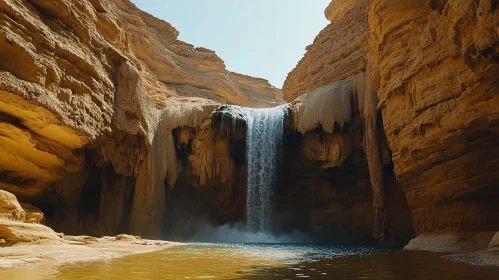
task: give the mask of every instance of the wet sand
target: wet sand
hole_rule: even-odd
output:
[[[0,270],[7,268],[14,268],[26,265],[39,264],[58,265],[76,262],[105,260],[122,257],[128,255],[146,253],[165,249],[180,244],[175,242],[148,240],[137,239],[133,238],[118,240],[114,237],[109,237],[97,238],[82,236],[68,236],[64,238],[64,243],[56,242],[36,244],[17,244],[11,247],[0,248]]]

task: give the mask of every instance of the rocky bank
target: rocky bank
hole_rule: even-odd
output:
[[[62,237],[38,223],[44,215],[43,223],[59,232],[97,236],[127,233],[153,238],[184,236],[199,219],[214,225],[244,222],[247,169],[245,155],[246,119],[236,114],[226,114],[224,104],[266,108],[290,101],[280,158],[274,216],[276,234],[298,229],[319,242],[409,245],[405,249],[453,252],[468,252],[489,249],[488,255],[496,256],[499,213],[499,10],[496,0],[334,0],[324,12],[331,23],[320,33],[296,67],[289,74],[282,91],[265,81],[229,72],[215,52],[177,40],[178,32],[169,24],[137,9],[129,0],[32,0],[28,1],[0,0],[0,189],[7,191],[1,197],[0,206],[4,205],[0,234],[5,246],[20,242],[8,235],[14,228],[44,227],[39,233],[57,241]],[[13,203],[16,199],[30,205]]]

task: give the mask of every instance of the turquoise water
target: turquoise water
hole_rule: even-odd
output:
[[[405,279],[409,280],[418,279],[453,279],[457,280],[480,279],[499,279],[499,270],[495,268],[475,266],[463,263],[452,262],[435,253],[423,252],[413,252],[371,247],[341,246],[329,246],[284,244],[187,244],[157,252],[138,255],[134,255],[108,261],[90,262],[54,267],[47,270],[25,274],[19,273],[14,279],[180,279]]]

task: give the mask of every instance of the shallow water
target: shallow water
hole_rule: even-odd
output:
[[[301,245],[217,244],[187,244],[157,252],[138,255],[134,255],[108,261],[90,262],[46,268],[35,267],[19,269],[5,279],[156,279],[356,279],[441,279],[499,279],[499,269],[452,262],[435,253],[423,252],[411,252],[370,247]]]

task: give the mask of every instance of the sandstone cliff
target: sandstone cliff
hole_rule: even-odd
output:
[[[160,237],[164,212],[165,184],[173,187],[181,169],[173,136],[173,130],[180,127],[198,128],[221,103],[263,107],[282,103],[281,92],[266,81],[229,72],[220,58],[212,51],[192,46],[177,39],[178,33],[171,25],[139,10],[127,0],[50,0],[30,1],[0,0],[0,188],[13,193],[22,201],[39,205],[48,215],[47,223],[59,230],[76,233],[109,234],[128,231],[149,236]],[[203,182],[205,172],[198,171]],[[218,176],[210,171],[208,176]]]
[[[178,31],[169,24],[150,15],[138,9],[127,0],[115,0],[115,11],[121,23],[122,30],[127,36],[128,47],[135,57],[140,60],[140,64],[155,74],[155,78],[169,90],[180,96],[209,98],[220,103],[225,103],[251,107],[272,107],[281,102],[281,91],[269,84],[266,80],[253,78],[227,71],[223,61],[212,51],[201,47],[197,48],[184,42],[177,40]]]
[[[242,221],[244,217],[246,172],[245,146],[246,122],[240,115],[227,115],[222,104],[264,107],[282,103],[281,92],[265,81],[229,72],[215,52],[176,40],[179,33],[170,25],[139,10],[127,0],[32,0],[28,1],[0,0],[0,188],[14,194],[22,202],[38,206],[45,214],[6,195],[0,201],[0,237],[15,244],[11,229],[19,229],[20,237],[27,227],[42,227],[48,235],[58,238],[51,230],[38,224],[42,219],[56,230],[76,234],[106,235],[127,232],[152,237],[189,232],[190,228],[177,232],[175,227],[194,217],[204,217],[213,224]],[[291,105],[285,133],[277,183],[275,221],[281,230],[300,229],[325,242],[392,242],[404,244],[417,235],[407,248],[458,251],[497,246],[497,237],[491,237],[499,228],[499,80],[499,12],[497,0],[444,0],[334,0],[324,12],[331,22],[318,36],[284,84],[283,96]]]
[[[499,14],[496,1],[484,0],[437,1],[431,0],[407,1],[375,0],[340,0],[332,2],[326,10],[326,16],[331,22],[318,36],[296,68],[289,74],[283,89],[284,98],[288,101],[304,99],[319,88],[336,83],[345,82],[361,73],[366,75],[365,89],[359,111],[362,125],[352,133],[361,135],[363,142],[352,145],[355,150],[358,145],[365,154],[369,169],[368,179],[372,188],[373,218],[373,237],[388,240],[395,235],[393,230],[407,225],[397,225],[392,213],[399,211],[391,208],[395,203],[394,192],[403,194],[396,199],[410,208],[409,227],[418,235],[442,232],[467,239],[465,232],[486,232],[499,230],[498,217],[499,194],[497,189],[499,150],[499,83],[498,78]],[[339,150],[352,149],[350,144],[340,144]],[[344,128],[344,119],[335,123]],[[332,184],[339,178],[333,177],[328,181]],[[332,91],[322,92],[323,98]],[[346,109],[332,107],[338,112]],[[333,131],[322,128],[327,134]]]
[[[307,47],[307,53],[294,69],[289,73],[283,87],[283,95],[285,100],[289,102],[304,94],[337,81],[343,80],[365,71],[366,65],[366,52],[368,48],[367,42],[369,38],[367,13],[371,1],[343,0],[333,1],[326,12],[329,20],[332,21],[316,38],[313,44]]]
[[[393,157],[396,175],[413,210],[413,223],[416,233],[448,228],[459,230],[498,230],[498,191],[497,186],[499,159],[499,64],[498,56],[499,36],[499,12],[494,1],[464,1],[411,1],[411,5],[403,5],[396,1],[373,1],[369,17],[371,50],[370,55],[370,68],[377,81],[371,80],[379,98],[378,107],[383,114],[384,128]],[[397,15],[391,13],[392,9],[399,11]]]

